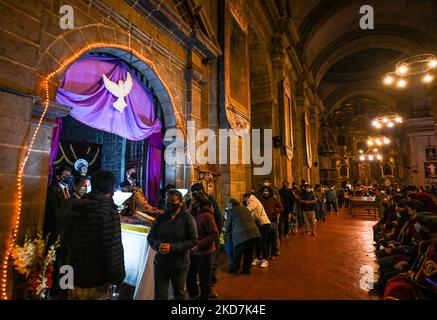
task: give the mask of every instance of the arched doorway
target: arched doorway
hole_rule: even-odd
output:
[[[97,157],[91,151],[87,160],[93,159],[91,171],[102,168],[112,171],[115,175],[119,184],[125,177],[125,168],[136,167],[140,185],[146,190],[149,186],[147,179],[149,162],[152,158],[148,155],[149,139],[142,139],[137,141],[114,134],[109,130],[96,130],[93,125],[87,126],[86,121],[78,121],[67,115],[63,120],[64,124],[61,133],[60,153],[58,152],[57,162],[66,160],[71,167],[73,161],[80,157],[75,149],[87,150],[88,154],[90,149],[101,153],[98,158],[102,163],[95,163]],[[172,100],[164,84],[154,70],[146,63],[131,52],[117,48],[99,48],[88,52],[80,57],[94,59],[105,57],[123,61],[130,73],[134,74],[137,80],[146,91],[150,92],[153,97],[153,113],[162,125],[162,137],[166,128],[176,127],[176,121],[173,109]],[[176,172],[175,166],[166,166],[163,160],[163,149],[159,156],[160,168],[155,165],[153,170],[162,172],[159,186],[150,196],[152,204],[157,204],[159,190],[167,183],[175,184]],[[159,139],[156,143],[165,148]],[[70,158],[65,154],[70,153]],[[61,147],[65,143],[64,149]]]

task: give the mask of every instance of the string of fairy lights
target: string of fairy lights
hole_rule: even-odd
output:
[[[7,285],[9,262],[9,258],[16,242],[19,230],[21,218],[23,191],[23,180],[25,168],[28,160],[32,152],[35,141],[50,104],[50,100],[49,83],[52,78],[84,54],[95,49],[104,48],[112,48],[124,50],[130,52],[149,66],[155,73],[159,80],[163,80],[162,79],[154,63],[140,52],[126,45],[101,42],[97,42],[88,45],[77,51],[71,56],[66,59],[57,69],[46,76],[44,80],[45,88],[45,99],[43,105],[43,110],[29,144],[25,155],[19,166],[16,181],[17,196],[16,197],[16,204],[13,219],[13,230],[4,254],[2,264],[0,292],[2,300],[8,300],[7,289]],[[174,106],[174,100],[171,91],[165,81],[160,81],[166,90],[169,95],[170,103]],[[176,107],[173,109],[179,123],[182,123],[181,116]],[[183,131],[184,135],[186,135],[184,127],[180,126]]]

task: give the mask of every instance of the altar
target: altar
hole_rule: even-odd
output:
[[[122,237],[122,241],[124,252],[124,256],[126,276],[124,282],[129,285],[135,287],[133,299],[136,300],[153,300],[154,290],[153,263],[155,252],[148,244],[147,239],[150,229],[149,227],[139,224],[135,224],[121,223]]]
[[[376,197],[351,197],[350,200],[350,214],[354,217],[358,215],[365,215],[372,216],[372,215],[376,218],[380,217],[379,216],[379,211],[378,206],[376,202]]]

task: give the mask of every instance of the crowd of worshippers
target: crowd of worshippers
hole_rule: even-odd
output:
[[[202,183],[195,183],[185,197],[172,185],[167,185],[160,195],[157,207],[151,206],[138,185],[135,168],[127,168],[125,179],[119,186],[115,186],[116,178],[112,172],[101,170],[94,173],[92,177],[83,174],[84,170],[78,170],[81,174],[75,177],[69,167],[60,167],[55,170],[52,181],[48,189],[43,233],[49,237],[49,245],[60,238],[63,245],[58,249],[50,299],[111,299],[113,287],[122,284],[125,277],[124,254],[121,238],[121,215],[113,200],[115,189],[132,192],[132,196],[121,213],[144,218],[153,222],[147,241],[156,252],[154,264],[154,289],[155,299],[183,299],[187,297],[204,300],[219,297],[214,288],[218,281],[217,276],[220,249],[223,242],[228,259],[228,272],[232,274],[250,274],[251,267],[257,265],[267,269],[269,261],[279,258],[281,241],[301,228],[303,234],[316,236],[316,221],[323,221],[332,208],[338,214],[337,192],[331,187],[324,190],[319,184],[314,188],[303,180],[300,186],[284,181],[281,189],[274,188],[267,177],[261,187],[244,194],[242,199],[230,199],[224,213],[220,209],[214,196],[207,193]],[[74,270],[74,289],[62,290],[59,285],[61,265],[71,265]]]
[[[388,300],[420,300],[437,299],[437,207],[430,193],[423,188],[418,189],[414,186],[408,186],[403,188],[397,187],[394,192],[387,192],[383,202],[382,217],[374,227],[374,236],[377,260],[379,267],[378,273],[379,279],[373,286],[372,292],[381,295]]]

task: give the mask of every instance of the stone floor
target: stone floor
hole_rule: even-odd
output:
[[[317,224],[317,237],[299,235],[291,236],[283,240],[281,244],[281,257],[275,261],[271,261],[268,268],[253,267],[251,276],[243,275],[232,276],[226,273],[226,262],[220,263],[219,283],[216,288],[220,299],[241,299],[245,300],[258,299],[290,300],[295,299],[327,299],[332,300],[345,299],[350,300],[379,299],[360,287],[360,279],[365,273],[359,274],[362,266],[368,266],[377,270],[374,253],[372,227],[376,222],[375,218],[368,216],[351,217],[348,212],[344,211],[337,215],[330,214],[325,221]]]

